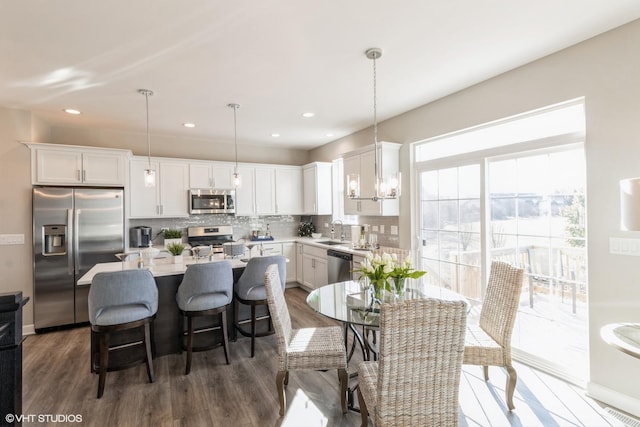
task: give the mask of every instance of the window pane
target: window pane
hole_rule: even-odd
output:
[[[442,199],[458,199],[458,179],[457,168],[452,168],[450,169],[444,169],[439,171],[439,197],[442,201]]]
[[[421,203],[422,207],[422,224],[423,228],[430,229],[436,229],[438,225],[439,221],[438,206],[438,201],[424,201]]]

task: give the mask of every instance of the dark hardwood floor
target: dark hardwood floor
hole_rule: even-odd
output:
[[[165,356],[154,360],[156,383],[149,384],[144,364],[126,370],[108,373],[104,395],[101,399],[96,399],[98,376],[90,373],[89,359],[90,345],[89,327],[85,327],[30,336],[24,341],[23,388],[23,414],[46,414],[81,415],[84,425],[101,426],[358,426],[361,416],[354,411],[342,416],[338,394],[338,381],[336,372],[292,372],[287,390],[287,414],[279,418],[275,386],[276,360],[276,336],[256,339],[256,358],[250,359],[250,340],[240,336],[237,342],[230,342],[230,365],[225,364],[222,348],[194,354],[191,374],[184,376],[185,354]],[[623,425],[607,415],[601,405],[584,395],[583,390],[523,365],[516,364],[519,378],[514,399],[516,410],[509,414],[504,403],[505,374],[498,368],[490,368],[491,382],[484,383],[481,367],[467,366],[463,368],[460,393],[460,426],[618,426]],[[297,287],[285,291],[294,327],[331,325],[336,323],[313,312],[305,303],[306,292]],[[361,357],[357,352],[350,365],[353,370]]]

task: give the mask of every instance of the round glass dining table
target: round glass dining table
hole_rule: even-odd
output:
[[[345,346],[347,346],[347,331],[351,330],[355,337],[348,355],[349,361],[354,353],[356,342],[361,346],[364,360],[376,359],[377,354],[375,333],[379,329],[380,315],[380,305],[377,301],[373,304],[370,290],[359,281],[344,281],[326,285],[311,291],[307,297],[307,304],[315,311],[325,316],[343,322],[345,337]],[[396,302],[405,300],[431,298],[456,301],[462,300],[466,301],[465,297],[450,290],[431,285],[423,284],[419,281],[412,281],[409,285],[402,296],[397,296],[387,293],[383,296],[382,302]],[[362,325],[362,333],[356,328]],[[373,339],[368,338],[371,333]]]
[[[349,324],[363,326],[367,328],[375,329],[379,327],[380,312],[378,303],[372,304],[371,292],[361,283],[357,281],[345,281],[325,285],[310,292],[306,300],[308,305],[317,312],[327,317]],[[466,301],[464,296],[447,289],[431,285],[422,284],[417,281],[412,281],[402,296],[395,296],[389,293],[383,297],[382,302],[396,302],[405,300],[431,298],[456,301],[462,300]]]

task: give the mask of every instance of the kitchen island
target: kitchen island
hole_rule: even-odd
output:
[[[192,257],[184,257],[183,263],[173,264],[171,258],[154,259],[152,264],[145,266],[154,276],[158,290],[158,310],[152,325],[153,345],[152,349],[154,357],[182,352],[181,338],[183,331],[183,322],[175,299],[176,293],[188,265],[198,263],[219,262],[224,260],[224,256],[217,256],[211,262],[204,258],[198,260]],[[109,362],[110,369],[131,364],[143,356],[141,346],[130,346],[131,343],[141,341],[142,337],[141,331],[135,330],[131,330],[112,335],[111,345],[119,348],[111,352]],[[112,262],[97,264],[78,280],[78,286],[88,289],[95,274],[102,272],[118,271],[124,269],[137,269],[137,262]],[[213,328],[218,326],[218,319],[204,317],[195,319],[195,328]],[[244,270],[246,263],[238,259],[228,259],[232,262],[234,282],[238,279]],[[98,342],[92,334],[91,347],[92,358],[91,363],[92,372],[97,368]],[[221,332],[216,329],[205,333],[196,335],[196,346],[199,339],[214,340]],[[233,309],[227,311],[228,324],[232,324]],[[229,333],[233,339],[236,335],[232,327]]]

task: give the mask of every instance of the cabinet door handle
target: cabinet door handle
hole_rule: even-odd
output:
[[[78,168],[76,171],[76,178],[79,182],[81,180],[80,171]]]
[[[82,173],[82,180],[83,182],[86,181],[86,170],[83,170]]]

